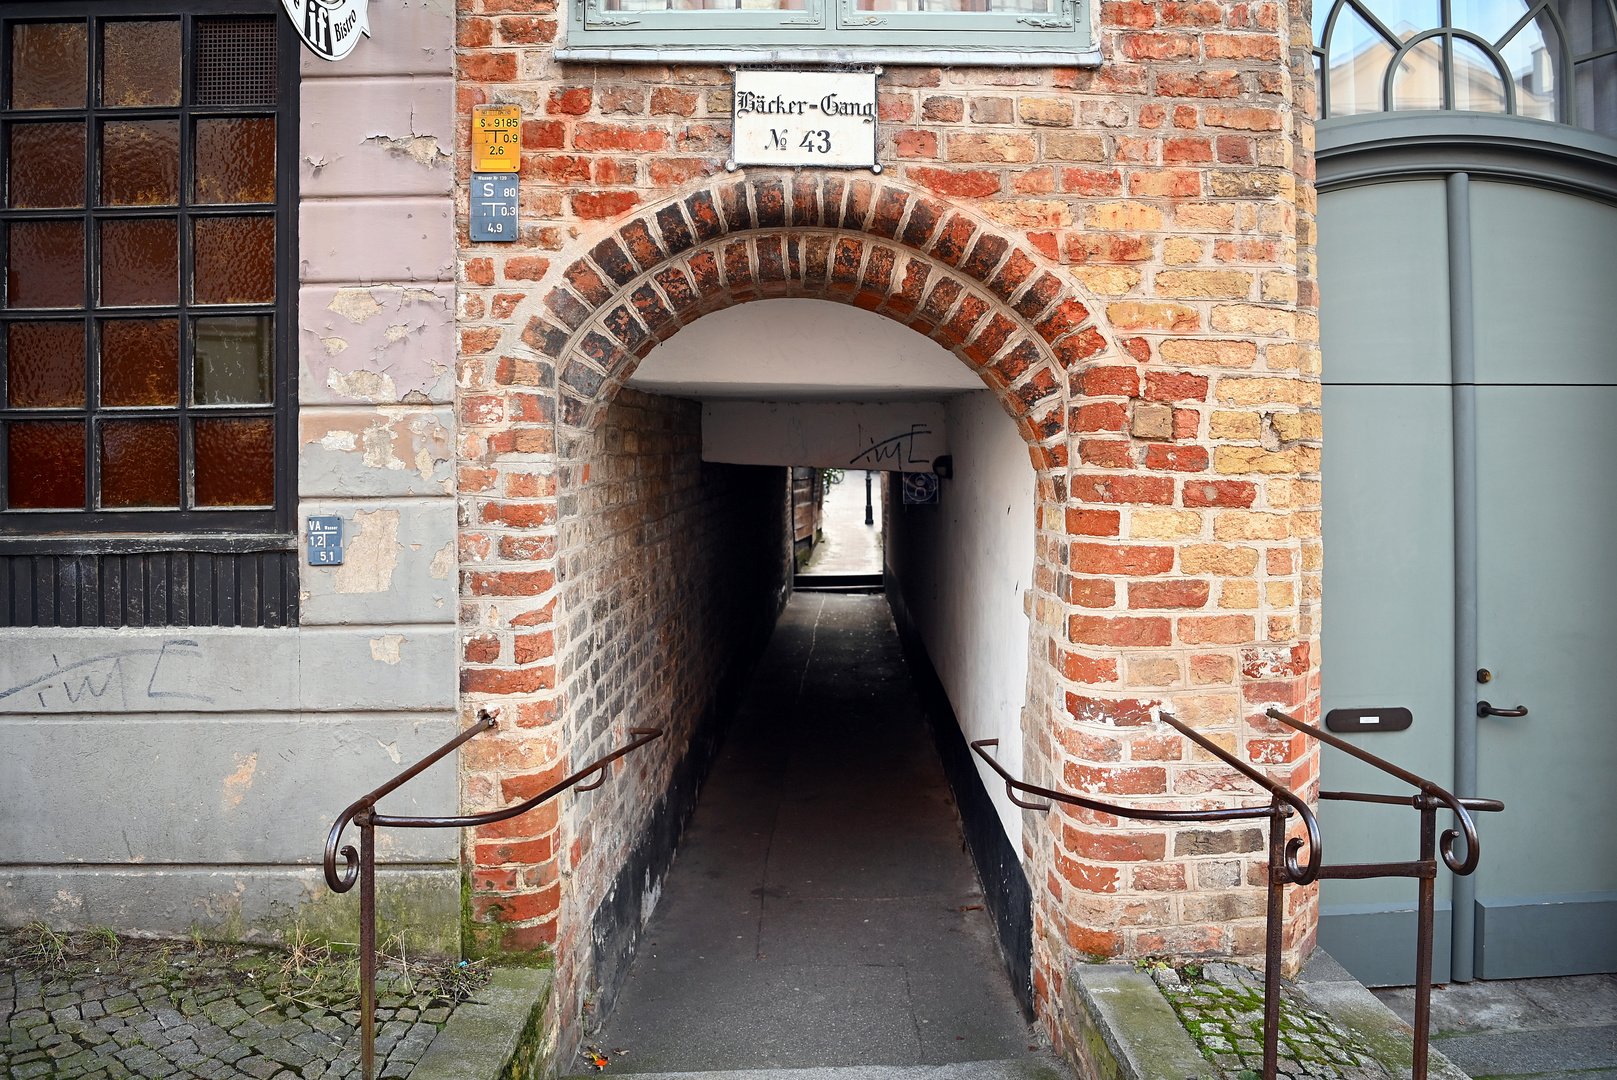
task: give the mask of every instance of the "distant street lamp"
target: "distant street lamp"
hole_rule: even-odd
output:
[[[869,526],[874,524],[873,513],[871,479],[871,471],[865,470],[865,524]]]

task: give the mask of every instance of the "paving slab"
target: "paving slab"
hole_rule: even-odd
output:
[[[1519,980],[1479,980],[1464,984],[1447,984],[1434,990],[1432,998],[1433,1046],[1478,1079],[1533,1076],[1536,1080],[1574,1074],[1581,1080],[1617,1080],[1617,975],[1603,974]],[[1413,987],[1376,989],[1375,996],[1406,1021],[1413,1017]]]

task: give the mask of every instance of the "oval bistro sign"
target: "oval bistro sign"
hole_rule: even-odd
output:
[[[281,0],[301,38],[311,51],[327,61],[341,60],[353,50],[361,35],[370,36],[367,18],[367,0]]]

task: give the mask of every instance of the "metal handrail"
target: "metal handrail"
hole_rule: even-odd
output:
[[[324,872],[327,885],[336,893],[348,892],[358,882],[360,889],[360,994],[362,1080],[375,1080],[375,830],[378,826],[412,828],[462,828],[494,823],[520,816],[594,774],[600,774],[594,782],[576,787],[578,791],[594,790],[606,782],[608,766],[620,758],[662,736],[662,728],[630,728],[631,741],[534,796],[514,806],[479,814],[444,816],[400,816],[375,813],[377,802],[477,735],[498,726],[497,715],[481,709],[474,724],[412,766],[351,804],[334,822],[324,848]],[[350,822],[360,828],[360,847],[357,853],[351,845],[340,847],[341,835]],[[340,853],[345,866],[339,874],[336,860]]]
[[[1418,789],[1418,795],[1402,797],[1360,792],[1320,791],[1320,800],[1408,805],[1420,811],[1420,858],[1408,863],[1345,864],[1322,868],[1322,879],[1362,879],[1378,877],[1414,877],[1418,883],[1416,980],[1412,1080],[1426,1080],[1429,1066],[1430,1009],[1435,928],[1435,898],[1438,856],[1456,876],[1466,876],[1475,871],[1480,859],[1480,843],[1470,811],[1499,812],[1505,809],[1503,801],[1477,798],[1459,798],[1433,782],[1401,768],[1342,739],[1272,707],[1265,711],[1269,718],[1350,755],[1395,778]],[[1437,835],[1435,818],[1440,808],[1451,810],[1460,826]],[[1453,843],[1463,834],[1467,851],[1464,860],[1454,858]]]
[[[1497,800],[1458,798],[1437,785],[1271,707],[1267,716],[1342,750],[1411,785],[1421,793],[1407,797],[1355,792],[1320,792],[1320,799],[1413,806],[1422,813],[1422,857],[1414,863],[1322,865],[1323,846],[1316,817],[1303,799],[1167,713],[1159,711],[1159,719],[1262,788],[1270,797],[1269,805],[1207,810],[1169,810],[1129,807],[1026,783],[1011,776],[985,748],[998,746],[998,740],[978,740],[969,745],[1005,783],[1007,797],[1019,807],[1046,812],[1052,807],[1018,799],[1016,791],[1129,819],[1170,822],[1216,822],[1268,818],[1270,822],[1264,994],[1263,1080],[1275,1080],[1277,1069],[1285,885],[1328,879],[1410,876],[1420,881],[1415,1040],[1412,1080],[1428,1080],[1430,1000],[1437,855],[1458,876],[1473,872],[1480,857],[1480,844],[1468,810],[1501,811],[1505,805]],[[1436,836],[1436,812],[1445,807],[1455,813],[1462,829],[1445,831],[1440,844]],[[1294,813],[1302,820],[1307,837],[1286,838],[1287,820]],[[1463,834],[1468,848],[1464,861],[1453,858],[1453,841]],[[1297,854],[1305,842],[1310,850],[1307,866],[1298,863]]]

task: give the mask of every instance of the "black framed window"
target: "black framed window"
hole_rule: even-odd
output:
[[[0,313],[0,552],[12,538],[48,535],[291,535],[293,505],[295,179],[297,50],[274,1],[251,3],[215,2],[152,10],[121,2],[9,4],[0,9],[0,171],[6,189],[0,220],[6,254]]]

